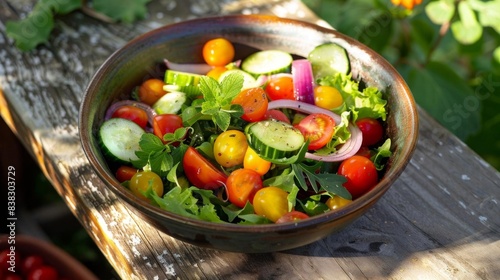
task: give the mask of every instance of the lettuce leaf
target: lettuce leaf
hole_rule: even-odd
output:
[[[361,90],[359,88],[359,83],[353,80],[350,73],[349,75],[338,73],[334,74],[334,75],[321,78],[316,82],[320,85],[331,86],[337,88],[340,92],[344,100],[344,104],[338,108],[334,109],[333,111],[338,114],[348,111],[352,112],[352,120],[354,123],[357,119],[366,118],[368,117],[376,119],[380,118],[385,122],[387,113],[385,107],[387,101],[382,96],[382,92],[375,87],[367,87]]]

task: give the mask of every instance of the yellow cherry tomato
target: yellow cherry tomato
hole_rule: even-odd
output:
[[[220,77],[226,70],[227,72],[227,68],[224,66],[216,66],[218,67],[214,67],[205,75],[217,80],[219,80]]]
[[[240,131],[236,130],[228,130],[218,135],[214,143],[214,156],[217,162],[222,166],[227,168],[235,166],[243,163],[244,158],[248,145],[246,137],[244,133]]]
[[[255,171],[262,176],[268,172],[271,166],[271,162],[268,161],[261,158],[258,153],[256,153],[252,148],[248,147],[245,154],[243,163],[243,167],[246,169],[250,169]]]
[[[129,185],[130,190],[137,196],[142,199],[147,200],[143,193],[147,191],[150,186],[156,194],[161,197],[163,194],[164,188],[163,183],[160,177],[156,173],[149,171],[142,171],[134,174],[130,180]]]
[[[328,86],[318,86],[314,89],[314,93],[315,105],[322,108],[330,110],[338,107],[343,104],[343,98],[339,90],[334,87]]]
[[[215,66],[224,66],[230,63],[234,58],[235,52],[234,47],[231,42],[226,39],[222,38],[217,38],[208,41],[205,43],[202,51],[203,57],[205,61],[208,65]]]
[[[272,186],[268,186],[261,189],[256,193],[253,199],[253,204],[255,213],[268,219],[275,222],[281,217],[288,212],[288,202],[287,198],[288,194],[287,192],[277,187]]]
[[[326,201],[326,205],[328,206],[330,210],[334,210],[339,209],[351,203],[353,201],[341,197],[337,195],[334,195],[336,196],[330,198]]]

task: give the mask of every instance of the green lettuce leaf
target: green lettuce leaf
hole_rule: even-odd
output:
[[[383,99],[382,92],[375,87],[367,87],[361,90],[359,88],[359,82],[352,80],[351,75],[347,75],[340,73],[335,74],[335,75],[324,77],[318,80],[319,85],[331,86],[337,88],[340,92],[344,100],[344,104],[338,108],[333,110],[336,114],[341,114],[346,111],[352,111],[352,120],[354,123],[357,119],[366,118],[372,118],[376,119],[380,118],[385,122],[387,113],[385,107],[387,101]]]

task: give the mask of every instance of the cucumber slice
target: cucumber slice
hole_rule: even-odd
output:
[[[293,60],[293,57],[289,53],[279,50],[264,50],[252,54],[243,60],[241,65],[241,69],[249,73],[255,77],[257,77],[261,75],[265,75],[286,72],[290,72],[290,68]]]
[[[198,85],[201,75],[190,73],[172,70],[166,70],[164,79],[166,84],[172,85],[183,86],[194,86]]]
[[[198,86],[191,85],[185,86],[181,86],[169,84],[163,86],[163,90],[164,90],[168,92],[180,92],[187,93],[185,94],[189,97],[196,97],[202,94]]]
[[[232,73],[239,73],[243,76],[244,80],[242,90],[245,89],[254,87],[258,86],[256,78],[247,72],[244,71],[240,69],[232,69],[224,72],[223,72],[219,78],[219,83],[226,77]]]
[[[276,160],[286,158],[288,158],[297,154],[303,145],[305,141],[304,137],[299,130],[295,128],[291,125],[280,121],[270,120],[265,120],[263,121],[255,122],[246,126],[245,131],[249,145],[252,148],[260,155],[264,158],[272,160]]]
[[[164,95],[158,100],[154,103],[152,107],[157,114],[177,114],[181,109],[183,104],[186,102],[187,98],[186,93],[182,92],[177,92],[173,91],[175,92],[170,92]]]
[[[314,77],[316,80],[323,77],[328,76],[334,75],[336,73],[348,74],[350,71],[350,64],[348,55],[345,49],[338,45],[334,43],[326,43],[316,47],[309,53],[308,58],[312,65],[313,73]]]
[[[115,162],[128,163],[138,159],[135,152],[140,150],[139,142],[143,134],[146,133],[141,127],[134,122],[127,119],[119,118],[113,118],[104,122],[99,129],[99,140],[104,156]]]

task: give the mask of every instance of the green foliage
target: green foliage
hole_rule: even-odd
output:
[[[418,104],[428,112],[439,122],[464,141],[492,165],[500,170],[500,117],[498,109],[500,105],[500,0],[443,0],[425,1],[411,10],[396,6],[389,0],[302,0],[308,6],[337,30],[362,42],[378,52],[394,65],[407,82]]]
[[[33,8],[26,18],[15,21],[8,21],[6,24],[6,32],[7,36],[15,40],[16,47],[23,51],[29,51],[41,44],[45,43],[48,39],[54,28],[54,17],[58,15],[64,15],[72,12],[76,10],[81,9],[90,15],[100,18],[105,18],[111,21],[118,21],[130,23],[136,20],[144,18],[147,12],[146,5],[151,0],[96,0],[92,1],[93,6],[92,9],[81,4],[87,1],[77,0],[39,0]]]

